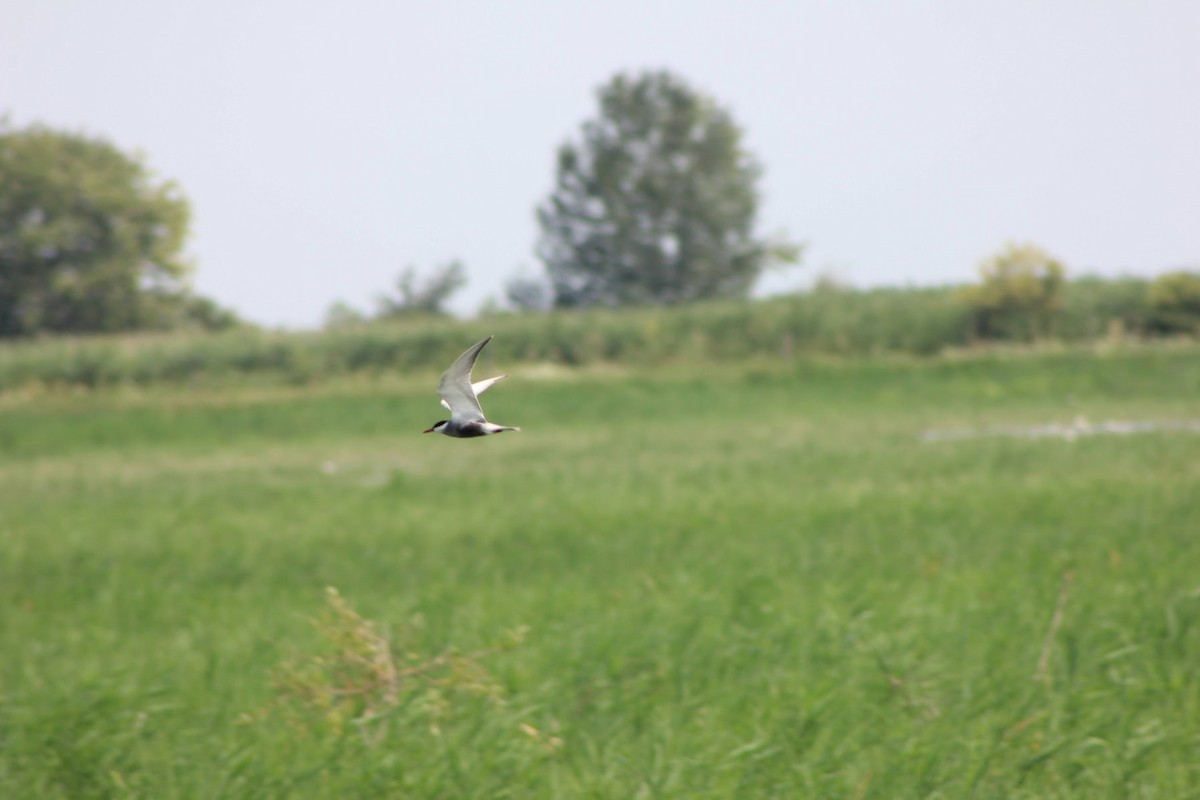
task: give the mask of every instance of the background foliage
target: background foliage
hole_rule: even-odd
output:
[[[1200,334],[1200,273],[1176,271],[1159,276],[1150,286],[1147,301],[1148,328],[1160,333],[1181,333],[1195,335]]]
[[[997,254],[984,262],[980,268],[981,283],[964,289],[962,295],[970,310],[970,322],[974,336],[983,339],[1004,339],[1027,340],[1051,334],[1061,308],[1065,269],[1062,263],[1033,244],[1009,244]]]
[[[930,356],[988,344],[975,338],[970,308],[962,302],[962,290],[955,287],[859,290],[827,284],[805,293],[754,301],[717,301],[670,308],[602,309],[495,315],[473,320],[420,316],[370,323],[350,320],[321,332],[288,333],[243,328],[219,334],[148,334],[83,338],[57,338],[0,346],[0,390],[24,387],[146,385],[158,383],[223,384],[240,381],[310,383],[348,374],[385,374],[441,370],[471,341],[496,333],[488,352],[499,360],[578,365],[601,363],[657,364],[696,360],[721,362],[806,355],[862,355],[896,353]],[[1085,276],[1064,284],[1061,307],[1054,316],[1054,337],[1046,342],[1120,344],[1126,340],[1166,334],[1152,320],[1151,289],[1160,282],[1134,278],[1111,280]],[[1011,345],[1036,341],[1028,336],[1004,340]]]
[[[433,270],[419,281],[416,268],[411,266],[403,270],[396,283],[396,295],[381,298],[379,316],[383,318],[417,315],[436,315],[446,313],[444,306],[449,297],[467,283],[466,270],[461,261],[453,260]]]
[[[237,318],[211,301],[196,297],[187,290],[188,265],[182,253],[189,222],[189,206],[174,182],[157,180],[139,158],[125,154],[107,141],[35,126],[17,130],[0,121],[0,338],[46,333],[81,333],[180,327],[220,328],[235,325]]]
[[[598,91],[599,115],[583,125],[581,142],[564,144],[558,152],[555,190],[537,211],[542,233],[538,251],[545,265],[558,307],[676,304],[703,299],[745,297],[770,259],[796,261],[799,249],[781,242],[771,243],[755,237],[761,167],[743,147],[741,131],[727,111],[671,73],[660,71],[633,76],[618,75]]]

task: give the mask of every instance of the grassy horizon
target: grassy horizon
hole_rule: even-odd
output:
[[[1200,346],[1178,346],[933,358],[807,359],[555,371],[488,362],[514,375],[483,398],[489,417],[525,430],[466,443],[418,433],[439,415],[430,379],[344,379],[311,386],[119,389],[5,395],[0,414],[0,795],[18,797],[677,797],[1189,797],[1200,783],[1200,591],[1195,524],[1200,517],[1200,436],[1186,431],[1039,439],[993,436],[926,443],[922,432],[1112,419],[1175,420],[1200,417]]]
[[[711,301],[675,307],[564,310],[545,313],[501,313],[465,321],[439,316],[419,316],[311,331],[271,331],[248,327],[212,334],[184,332],[10,340],[0,344],[0,391],[70,388],[181,386],[193,388],[229,387],[244,383],[314,385],[340,377],[388,375],[398,370],[440,369],[472,342],[492,332],[498,335],[489,352],[509,363],[550,363],[574,367],[606,363],[635,364],[645,367],[676,363],[714,362],[735,363],[748,359],[899,354],[929,357],[986,344],[975,337],[971,310],[959,286],[856,289],[823,282],[809,292],[752,300]],[[1069,282],[1063,291],[1062,306],[1047,326],[1035,326],[1049,342],[1116,344],[1187,327],[1157,328],[1146,279],[1081,277]],[[1014,331],[1009,345],[1022,343],[1024,335]]]

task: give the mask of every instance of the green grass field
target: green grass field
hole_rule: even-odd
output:
[[[345,379],[309,386],[0,394],[0,796],[14,798],[799,798],[1186,798],[1200,793],[1200,433],[1183,431],[1063,438],[985,437],[923,442],[923,431],[1111,419],[1167,421],[1200,417],[1200,347],[1162,346],[1103,352],[1071,351],[950,358],[826,360],[566,371],[492,361],[477,371],[512,370],[514,377],[484,397],[490,417],[525,431],[466,442],[419,434],[438,417],[433,374]]]

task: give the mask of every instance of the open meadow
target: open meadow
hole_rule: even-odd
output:
[[[1200,427],[1100,433],[1087,422],[1200,420],[1200,346],[1162,345],[953,356],[783,360],[578,369],[511,363],[486,352],[475,374],[514,373],[483,398],[490,419],[525,430],[466,442],[419,433],[439,417],[434,372],[345,377],[309,384],[35,390],[0,395],[0,796],[8,798],[880,798],[1200,798]],[[1076,429],[1025,436],[1012,434],[1051,422]]]

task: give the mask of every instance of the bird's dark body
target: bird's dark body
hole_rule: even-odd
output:
[[[473,438],[488,435],[488,431],[485,430],[482,425],[476,422],[467,422],[460,426],[456,433],[456,438]]]

